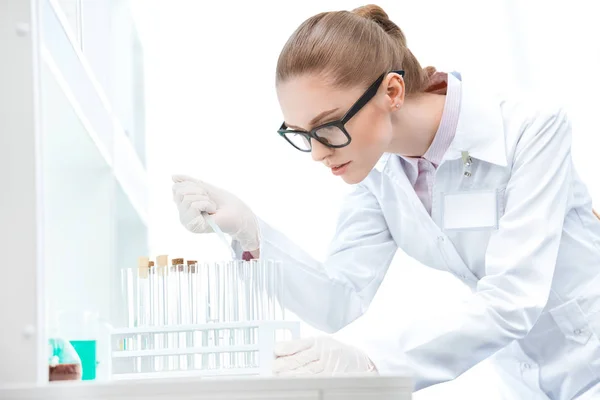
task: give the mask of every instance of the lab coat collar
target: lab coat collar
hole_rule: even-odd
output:
[[[381,173],[384,169],[390,157],[391,153],[384,153],[380,158],[376,164],[374,168],[376,170]]]
[[[501,166],[507,166],[505,137],[501,107],[501,102],[498,98],[483,91],[478,87],[476,82],[463,80],[462,85],[461,107],[455,137],[445,155],[443,160],[452,160],[461,158],[461,152],[468,151],[470,157]]]
[[[459,74],[461,82],[461,101],[459,118],[455,136],[444,156],[443,161],[461,158],[463,151],[467,151],[471,157],[501,166],[507,166],[506,148],[503,122],[500,105],[502,101],[491,94],[484,92],[476,86],[477,82],[471,81],[465,82],[463,76]],[[374,167],[379,173],[383,171],[390,157],[391,153],[384,153]]]

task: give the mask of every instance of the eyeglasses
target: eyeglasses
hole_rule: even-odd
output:
[[[305,152],[311,152],[312,148],[311,139],[314,139],[326,146],[332,148],[341,148],[346,146],[351,143],[351,138],[345,127],[352,117],[358,113],[375,95],[378,89],[387,73],[383,73],[350,108],[341,119],[329,122],[318,126],[308,131],[294,130],[290,130],[284,122],[277,132],[294,147],[299,150]],[[394,70],[393,72],[398,74],[404,77],[404,70]]]

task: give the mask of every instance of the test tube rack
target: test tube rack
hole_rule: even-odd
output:
[[[117,380],[148,378],[160,376],[174,376],[178,377],[193,376],[215,377],[224,376],[271,376],[274,346],[277,340],[300,338],[300,323],[296,321],[243,321],[241,322],[230,322],[187,325],[154,327],[113,329],[111,333],[111,354],[110,379]],[[219,332],[250,331],[256,331],[256,341],[248,344],[229,344],[224,341],[206,346],[138,350],[124,348],[121,344],[128,338],[147,335],[191,334],[209,336]],[[191,359],[191,363],[184,366],[180,364],[178,369],[169,369],[166,362],[163,370],[143,371],[144,360],[152,369],[156,358],[178,358],[182,359]],[[256,353],[256,358],[248,356]],[[120,364],[122,368],[114,368]]]
[[[272,350],[275,341],[298,337],[299,326],[285,320],[285,312],[283,286],[283,270],[279,262],[268,260],[235,260],[209,263],[173,258],[170,263],[167,255],[159,255],[154,263],[147,257],[139,257],[137,268],[122,269],[121,289],[125,323],[112,331],[110,346],[111,372],[107,375],[120,377],[163,374],[206,375],[249,375],[270,373],[270,365],[267,361],[273,357]]]

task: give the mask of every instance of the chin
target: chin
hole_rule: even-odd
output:
[[[353,185],[362,182],[368,175],[368,173],[359,173],[353,172],[355,173],[345,174],[341,177],[345,183]]]

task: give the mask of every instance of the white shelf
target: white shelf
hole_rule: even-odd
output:
[[[403,377],[365,376],[348,376],[346,377],[276,378],[248,378],[242,377],[213,379],[209,378],[170,378],[146,380],[135,380],[106,383],[84,384],[65,383],[33,388],[20,388],[0,390],[0,398],[38,400],[62,400],[66,398],[93,400],[134,400],[138,399],[199,400],[330,400],[411,400],[412,386],[409,378]]]
[[[148,199],[148,185],[146,171],[133,145],[126,135],[125,131],[112,108],[103,88],[96,78],[90,65],[80,48],[80,44],[71,31],[69,24],[60,7],[55,0],[40,0],[42,28],[41,58],[60,87],[85,129],[85,133],[89,137],[106,164],[111,167],[112,172],[142,223],[147,225]]]
[[[84,320],[90,316],[97,316],[92,325],[108,321],[111,325],[119,326],[124,323],[118,290],[121,269],[135,266],[139,256],[148,253],[148,186],[146,169],[134,145],[127,136],[115,108],[106,92],[106,78],[102,85],[82,48],[81,30],[74,31],[57,0],[40,0],[35,2],[38,6],[40,25],[39,62],[41,93],[42,135],[41,157],[43,165],[42,182],[44,241],[43,255],[47,290],[47,320],[54,329],[48,333],[63,335],[67,340],[98,339],[95,327],[85,326]],[[112,2],[100,4],[106,7],[116,2]]]

